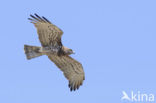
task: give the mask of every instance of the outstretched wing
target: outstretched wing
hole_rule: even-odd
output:
[[[69,87],[71,91],[74,90],[74,91],[79,88],[80,85],[82,85],[83,81],[85,78],[83,68],[81,64],[80,63],[69,56],[65,55],[61,56],[54,55],[51,55],[47,57],[56,64],[56,66],[62,70],[65,76],[69,81]]]
[[[33,15],[29,15],[33,18],[27,18],[32,21],[30,22],[33,23],[37,29],[37,32],[39,36],[39,41],[40,39],[41,44],[43,47],[50,46],[62,46],[61,39],[61,37],[63,33],[63,31],[49,21],[49,20],[42,16],[43,17],[41,17],[36,14],[35,13],[33,17]]]

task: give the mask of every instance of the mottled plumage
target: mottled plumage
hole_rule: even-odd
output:
[[[83,68],[81,63],[69,56],[69,55],[74,53],[72,50],[62,45],[61,39],[63,32],[63,31],[49,21],[49,20],[42,16],[43,17],[41,17],[36,14],[32,15],[30,15],[31,17],[32,18],[28,18],[34,25],[36,27],[40,42],[41,42],[42,47],[24,45],[24,48],[27,59],[31,59],[42,55],[47,55],[50,60],[55,63],[56,66],[62,70],[65,76],[69,81],[69,87],[71,91],[74,90],[78,89],[81,84],[82,86],[83,81],[85,78]]]

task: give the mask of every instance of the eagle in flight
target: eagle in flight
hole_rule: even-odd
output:
[[[59,28],[53,24],[47,19],[43,16],[41,17],[36,14],[32,15],[30,15],[31,18],[27,18],[32,22],[30,23],[33,23],[37,30],[38,36],[42,46],[40,47],[36,46],[24,45],[24,49],[27,59],[30,60],[30,59],[44,55],[47,55],[50,60],[62,71],[63,71],[64,76],[69,80],[69,84],[68,85],[71,91],[74,90],[79,89],[79,88],[82,84],[84,79],[85,79],[83,68],[81,63],[74,59],[69,55],[74,54],[73,50],[68,48],[62,45],[61,38],[63,34],[63,31]]]

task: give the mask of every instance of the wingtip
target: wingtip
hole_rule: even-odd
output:
[[[33,14],[37,17],[38,17],[38,14],[36,13]]]
[[[34,17],[32,16],[34,15],[30,14],[31,17]]]
[[[41,17],[36,13],[33,14],[35,15],[30,14],[30,17],[32,17],[33,19],[30,18],[29,20],[31,19],[31,20],[35,20],[41,22],[46,22],[51,24],[51,23],[48,19],[43,16]]]
[[[51,23],[46,17],[42,16],[42,17],[46,22]]]
[[[28,18],[28,20],[32,20],[34,19]]]
[[[71,92],[74,91],[78,90],[80,86],[81,85],[83,84],[78,85],[74,85],[73,87],[73,85],[69,83],[68,86],[69,87]]]

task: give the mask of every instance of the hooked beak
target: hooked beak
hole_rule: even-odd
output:
[[[75,54],[75,51],[73,51],[73,54]]]

